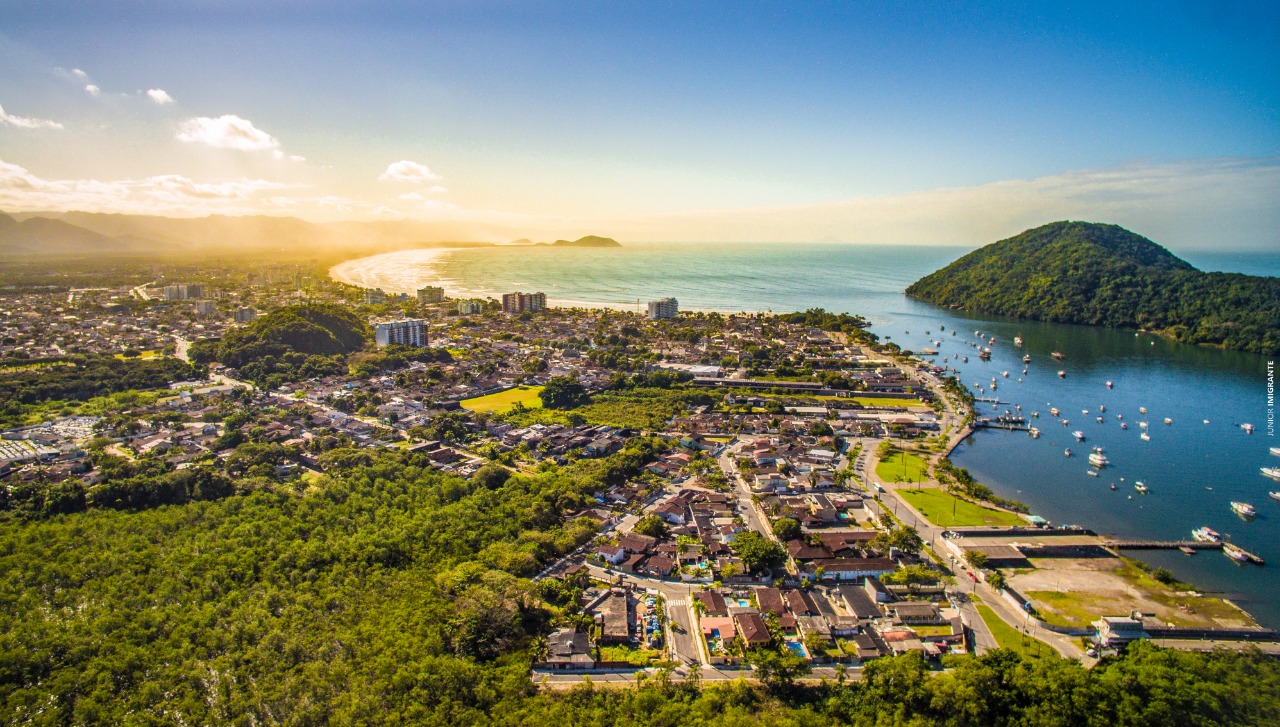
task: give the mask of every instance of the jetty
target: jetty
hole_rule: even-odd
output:
[[[1133,540],[1108,539],[1099,543],[1104,547],[1115,549],[1140,550],[1181,550],[1185,552],[1189,550],[1221,550],[1222,546],[1221,542],[1183,541]]]

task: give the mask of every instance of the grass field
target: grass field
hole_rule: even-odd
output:
[[[888,408],[892,407],[912,409],[929,409],[928,405],[925,404],[916,399],[903,399],[884,397],[852,397],[852,400],[861,404],[865,407],[873,407]]]
[[[897,452],[878,462],[876,468],[876,474],[882,480],[889,482],[922,482],[927,480],[927,461],[919,456],[904,452]]]
[[[157,358],[162,358],[164,355],[163,349],[153,349],[147,350],[139,351],[139,355],[133,360],[145,360]],[[115,358],[122,360],[130,360],[122,354],[115,354]]]
[[[471,411],[504,413],[517,403],[523,404],[527,408],[541,408],[542,404],[539,395],[543,387],[520,386],[509,390],[480,397],[464,400],[460,403],[463,408]]]
[[[988,508],[957,497],[939,488],[924,488],[922,489],[898,490],[898,494],[935,525],[942,527],[965,526],[1002,526],[1025,525],[1025,521],[1014,513]]]
[[[1054,626],[1071,627],[1084,627],[1107,612],[1105,600],[1088,593],[1033,590],[1024,592],[1027,597],[1040,604],[1037,614],[1040,619]]]
[[[976,604],[977,609],[993,635],[1000,647],[1012,650],[1028,658],[1036,659],[1041,658],[1055,659],[1059,657],[1056,651],[1043,642],[1026,635],[1001,620],[990,607],[984,604]]]

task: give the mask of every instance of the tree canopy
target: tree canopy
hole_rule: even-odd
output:
[[[1280,353],[1280,278],[1201,272],[1152,241],[1117,226],[1082,222],[1056,222],[983,247],[910,285],[906,294],[940,305],[978,312],[1049,321],[1154,330],[1188,343],[1201,343],[1266,354]]]

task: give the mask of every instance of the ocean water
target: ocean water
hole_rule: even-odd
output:
[[[408,251],[349,261],[330,271],[336,279],[406,293],[425,284],[443,284],[453,295],[497,296],[513,290],[542,291],[558,303],[638,309],[649,299],[675,296],[683,309],[782,312],[817,307],[863,315],[879,335],[914,351],[933,345],[977,395],[988,396],[992,378],[998,382],[996,412],[1020,407],[1043,432],[1037,441],[1020,432],[980,431],[957,450],[952,458],[999,494],[1026,502],[1036,513],[1056,523],[1078,524],[1118,537],[1186,540],[1192,529],[1206,524],[1268,561],[1267,567],[1239,566],[1213,551],[1187,557],[1176,551],[1134,552],[1145,561],[1166,567],[1203,590],[1226,594],[1268,626],[1280,628],[1280,505],[1266,495],[1280,486],[1261,476],[1260,467],[1280,465],[1267,449],[1280,443],[1267,426],[1266,357],[1184,345],[1133,332],[959,314],[905,297],[902,292],[909,283],[967,253],[966,248],[880,245],[639,243],[611,249],[514,248]],[[1192,252],[1184,257],[1203,270],[1280,276],[1280,254]],[[1092,446],[1102,446],[1113,463],[1096,478],[1087,475],[1087,454]],[[978,332],[995,340],[991,362],[980,361],[969,344]],[[1251,502],[1260,513],[1254,521],[1242,521],[1229,509],[1231,500]],[[1047,413],[1053,405],[1071,424],[1064,427]],[[1141,441],[1139,421],[1149,421],[1150,442]],[[1140,496],[1132,486],[1141,480],[1151,493]],[[1239,429],[1243,421],[1256,425],[1252,436]],[[1103,424],[1096,421],[1099,404],[1107,406]],[[1078,444],[1070,433],[1078,428],[1087,436]],[[1024,376],[1021,356],[1033,357]],[[1060,363],[1049,356],[1054,350],[1066,355]],[[1015,335],[1025,340],[1021,349],[1012,345]],[[1130,429],[1120,430],[1120,414]]]

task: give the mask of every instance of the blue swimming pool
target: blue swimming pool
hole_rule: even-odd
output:
[[[806,656],[804,648],[801,643],[794,641],[787,641],[786,644],[793,654],[802,658]]]

